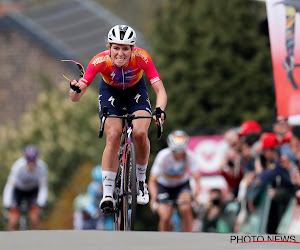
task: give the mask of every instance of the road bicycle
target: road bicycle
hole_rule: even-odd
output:
[[[20,205],[20,214],[19,225],[19,229],[20,231],[24,231],[28,229],[28,212],[29,210],[28,201],[24,200],[23,199]]]
[[[112,213],[114,220],[114,230],[122,230],[127,231],[134,230],[136,216],[137,198],[137,194],[138,190],[136,176],[136,160],[135,149],[133,139],[133,126],[132,121],[136,119],[152,119],[152,116],[137,116],[133,114],[128,114],[126,108],[124,111],[124,115],[120,116],[114,115],[108,115],[108,107],[103,107],[103,112],[101,118],[99,138],[103,137],[105,121],[108,118],[118,118],[122,120],[122,131],[121,140],[118,152],[119,161],[119,165],[115,182],[114,198],[116,201],[116,205],[113,211],[107,211],[107,213]],[[156,108],[156,117],[158,121],[157,139],[160,139],[163,131],[160,108]]]

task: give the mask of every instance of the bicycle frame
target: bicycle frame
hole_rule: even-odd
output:
[[[125,173],[123,168],[124,168],[125,163],[126,159],[126,150],[129,144],[133,142],[132,132],[133,128],[133,124],[127,122],[123,128],[120,145],[119,152],[118,151],[119,156],[122,156],[121,162],[122,164],[118,166],[121,167],[122,174],[121,175],[121,186],[120,184],[121,189],[119,191],[119,195],[122,196],[124,195],[123,185],[124,177],[125,179],[124,173]],[[121,152],[120,153],[120,148],[123,151]]]

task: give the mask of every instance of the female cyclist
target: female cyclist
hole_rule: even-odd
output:
[[[87,67],[84,77],[80,81],[72,80],[71,87],[79,87],[81,91],[80,93],[70,90],[70,99],[75,102],[79,101],[98,72],[102,76],[99,89],[99,116],[102,116],[102,107],[107,106],[109,114],[118,115],[122,115],[122,109],[125,105],[129,113],[142,116],[152,114],[151,107],[143,74],[144,71],[156,94],[156,106],[162,110],[162,122],[165,118],[165,114],[164,110],[167,102],[167,96],[161,79],[148,53],[144,50],[135,46],[136,40],[136,33],[132,28],[126,25],[116,25],[108,32],[107,43],[108,50],[102,52],[96,55],[90,62]],[[102,156],[103,192],[103,198],[100,203],[101,210],[107,210],[114,207],[115,203],[113,199],[114,184],[118,167],[118,151],[122,129],[122,125],[120,119],[108,119],[105,124],[106,142],[106,146]],[[146,205],[149,201],[149,196],[146,181],[146,174],[147,166],[150,150],[150,142],[148,138],[148,130],[150,123],[150,119],[139,119],[133,121],[134,128],[133,133],[135,144],[137,168],[137,178],[139,189],[137,200],[138,204]],[[152,118],[157,122],[155,116]]]
[[[179,130],[175,130],[167,138],[168,148],[162,149],[157,155],[152,166],[149,181],[149,189],[151,198],[150,205],[151,210],[155,210],[158,203],[157,212],[159,216],[159,231],[171,231],[171,218],[173,211],[173,204],[178,203],[178,208],[181,215],[182,223],[182,231],[187,232],[191,232],[193,228],[192,199],[193,197],[196,202],[200,191],[200,174],[195,157],[192,152],[187,149],[189,137],[185,131]],[[192,194],[190,183],[191,176],[195,181],[195,187]]]
[[[15,162],[12,167],[3,192],[3,205],[8,214],[8,230],[13,231],[18,230],[19,221],[21,213],[21,204],[25,201],[28,206],[31,229],[38,230],[40,225],[40,215],[46,203],[48,195],[48,182],[47,178],[48,174],[48,167],[46,163],[38,157],[39,153],[38,149],[35,145],[29,144],[24,149],[23,156],[16,161]]]

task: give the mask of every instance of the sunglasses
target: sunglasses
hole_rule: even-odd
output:
[[[85,71],[84,67],[79,63],[77,61],[71,60],[60,60],[62,61],[66,61],[75,63],[78,67],[80,71],[80,78],[84,77]],[[67,77],[64,75],[62,75],[65,79],[71,82],[71,80]]]

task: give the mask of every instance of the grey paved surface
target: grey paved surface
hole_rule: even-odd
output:
[[[171,233],[149,232],[123,232],[101,231],[73,231],[69,230],[61,231],[48,231],[43,231],[7,232],[0,232],[0,249],[3,250],[51,250],[112,250],[116,249],[127,250],[143,249],[150,250],[174,250],[181,249],[185,250],[194,249],[207,249],[205,250],[217,249],[300,249],[300,244],[296,243],[274,243],[270,242],[264,243],[247,243],[236,244],[230,243],[231,237],[237,235],[229,234],[199,233]],[[295,240],[300,242],[300,236],[296,236]]]

